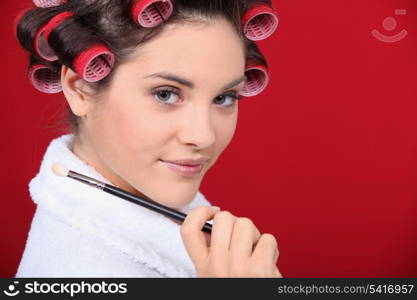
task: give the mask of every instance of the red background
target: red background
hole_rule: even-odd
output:
[[[271,82],[266,91],[258,97],[243,99],[240,104],[238,129],[232,143],[204,180],[201,190],[212,203],[236,215],[250,217],[261,231],[273,233],[277,237],[280,251],[279,268],[285,277],[417,277],[417,271],[417,33],[417,2],[413,0],[277,0],[273,3],[280,16],[280,27],[272,37],[258,43],[271,65]],[[2,93],[1,157],[2,161],[1,190],[0,277],[13,277],[21,257],[35,207],[28,194],[28,181],[36,175],[46,147],[51,139],[61,134],[52,126],[63,117],[64,95],[47,95],[36,91],[25,78],[27,59],[12,33],[12,23],[17,13],[32,1],[2,0],[1,5],[2,71],[0,78]],[[391,36],[406,28],[408,35],[397,43],[385,43],[377,40],[370,33],[374,29]],[[388,33],[381,23],[388,16],[395,17],[399,27]],[[394,16],[394,9],[407,9],[406,16]]]

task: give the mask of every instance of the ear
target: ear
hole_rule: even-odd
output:
[[[61,81],[63,92],[69,105],[71,109],[74,114],[80,117],[87,115],[91,108],[92,102],[88,99],[92,97],[87,93],[92,89],[89,89],[86,82],[75,72],[71,69],[64,65],[63,65],[61,69]]]

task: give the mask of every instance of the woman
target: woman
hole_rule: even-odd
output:
[[[46,151],[39,172],[29,185],[31,197],[37,206],[24,253],[16,277],[281,277],[276,265],[278,254],[276,239],[270,234],[261,234],[249,218],[240,218],[212,206],[198,190],[203,177],[231,141],[236,128],[239,97],[258,94],[266,84],[265,74],[249,72],[248,61],[266,67],[266,62],[255,44],[241,28],[241,20],[248,19],[247,11],[256,4],[270,5],[270,1],[204,0],[180,1],[84,0],[56,1],[37,0],[38,7],[25,12],[19,23],[17,34],[20,42],[30,53],[30,76],[36,88],[47,93],[63,91],[67,102],[72,132],[53,140]],[[66,178],[54,176],[50,168],[57,161],[70,169],[112,184],[139,196],[147,196],[160,203],[189,214],[182,224],[146,209]],[[207,220],[214,222],[211,237],[200,230]]]

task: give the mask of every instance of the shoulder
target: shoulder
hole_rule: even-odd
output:
[[[15,277],[127,277],[162,277],[162,275],[135,261],[130,257],[117,249],[108,245],[100,238],[80,230],[62,222],[57,218],[38,206],[33,219],[24,251]]]

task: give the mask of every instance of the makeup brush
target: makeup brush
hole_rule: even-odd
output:
[[[114,186],[100,181],[95,179],[70,170],[60,164],[56,163],[52,165],[52,169],[53,173],[59,176],[68,177],[74,179],[83,183],[99,189],[103,191],[111,194],[123,199],[142,206],[162,214],[166,216],[183,222],[187,215],[183,213],[158,203],[155,201],[147,197],[141,198],[133,194]],[[212,229],[212,224],[206,222],[201,230],[210,234]]]

